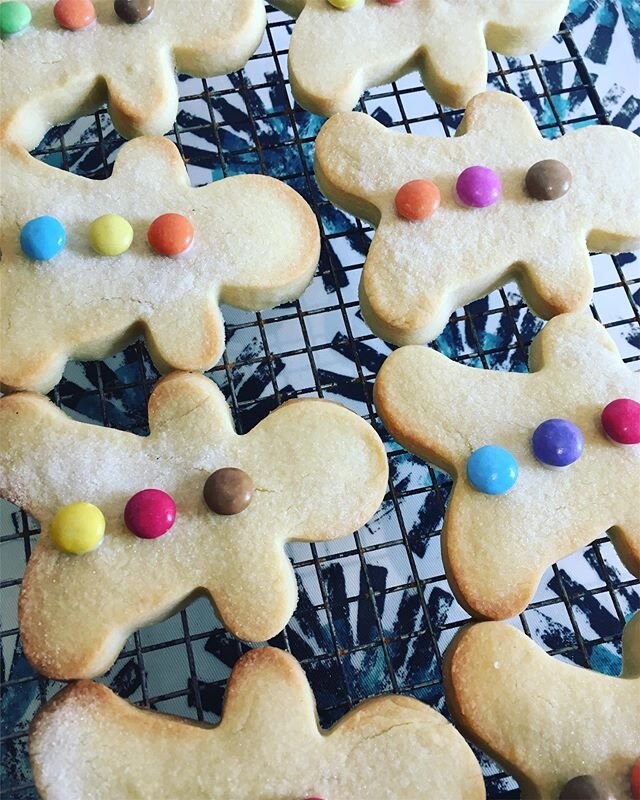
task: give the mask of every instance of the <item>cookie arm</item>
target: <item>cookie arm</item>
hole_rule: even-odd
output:
[[[82,428],[90,447],[95,431],[105,432],[96,427],[73,422],[49,400],[39,395],[25,392],[7,395],[0,400],[0,493],[7,499],[21,506],[40,521],[49,519],[55,512],[57,505],[76,500],[75,492],[79,492],[87,479],[78,460],[74,464],[74,457],[80,456],[72,441],[72,428]],[[61,458],[60,454],[70,442],[72,446],[64,452],[69,458]]]
[[[337,113],[322,127],[316,141],[314,170],[320,189],[334,204],[377,225],[380,219],[379,201],[391,187],[390,181],[381,171],[371,176],[371,163],[386,163],[391,134],[378,122],[362,113]]]
[[[400,444],[421,457],[455,474],[473,449],[477,429],[493,425],[500,416],[500,409],[488,406],[478,398],[478,393],[491,395],[495,389],[496,374],[458,364],[431,349],[418,346],[407,346],[399,349],[390,355],[381,368],[374,386],[374,402],[386,428]],[[508,394],[512,385],[521,381],[523,376],[505,372],[498,377],[503,379],[503,397]]]

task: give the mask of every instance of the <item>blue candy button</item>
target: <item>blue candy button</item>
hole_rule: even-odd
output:
[[[66,241],[66,234],[63,226],[56,218],[49,216],[43,216],[31,220],[24,225],[20,234],[20,245],[26,256],[32,259],[42,261],[50,260],[62,250]]]
[[[486,445],[473,452],[467,461],[467,477],[475,489],[483,493],[493,495],[500,495],[510,490],[516,483],[518,476],[518,465],[514,456],[507,450],[498,446]]]
[[[577,461],[583,453],[584,445],[583,437],[579,428],[569,420],[553,418],[545,421],[538,426],[532,435],[532,446],[535,457],[543,464],[552,468],[561,469],[565,468]]]

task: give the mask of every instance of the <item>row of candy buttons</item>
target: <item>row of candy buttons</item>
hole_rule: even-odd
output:
[[[106,525],[104,515],[98,507],[86,502],[77,502],[61,508],[52,519],[50,534],[54,546],[67,553],[79,555],[94,551],[103,541]],[[124,514],[125,525],[136,537],[144,539],[156,539],[168,532],[175,522],[177,512],[175,501],[168,493],[157,489],[145,489],[130,498],[125,507]],[[228,516],[239,514],[249,506],[254,494],[253,481],[247,473],[237,468],[228,467],[217,470],[209,476],[203,488],[203,498],[210,510],[219,515]]]
[[[96,12],[94,4],[89,0],[58,0],[55,4],[53,11],[54,16],[59,25],[68,30],[74,31],[83,30],[91,26],[96,20]],[[21,33],[31,24],[32,16],[29,6],[23,2],[15,2],[11,1],[0,3],[0,35],[5,36],[14,36]],[[129,24],[139,23],[146,19],[154,10],[155,0],[115,0],[114,5],[115,12],[120,19]]]
[[[50,216],[42,216],[29,221],[23,227],[20,234],[20,246],[26,256],[37,261],[48,261],[57,255],[66,245],[66,232],[59,220]],[[149,244],[154,251],[161,255],[175,257],[185,252],[193,245],[194,231],[192,223],[185,217],[179,214],[169,213],[160,216],[153,221],[148,230],[147,237]],[[121,216],[113,214],[106,214],[93,221],[89,227],[89,240],[93,248],[98,254],[106,256],[117,256],[127,251],[132,245],[134,234],[133,229],[129,222]]]
[[[572,422],[562,419],[549,419],[540,424],[532,434],[532,453],[541,464],[552,469],[566,469],[580,458],[584,449],[584,441],[580,429]],[[519,470],[517,460],[509,450],[495,445],[485,445],[472,453],[467,462],[467,477],[473,487],[482,493],[494,495],[504,494],[516,484]],[[616,444],[627,446],[640,444],[640,403],[628,398],[619,398],[606,406],[601,415],[601,424],[606,435]]]
[[[499,175],[493,170],[485,166],[475,165],[464,170],[457,179],[455,190],[457,199],[465,206],[475,208],[485,208],[496,204],[502,195],[502,185]],[[528,170],[525,180],[525,185],[528,195],[536,200],[547,201],[560,199],[569,191],[572,180],[571,172],[561,161],[545,160],[535,164]],[[396,194],[395,205],[397,213],[405,219],[412,221],[421,221],[432,216],[440,205],[441,199],[440,191],[434,182],[424,179],[417,179],[404,184]]]

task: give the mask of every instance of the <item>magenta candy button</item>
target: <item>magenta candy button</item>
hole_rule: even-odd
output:
[[[640,403],[630,398],[618,398],[607,405],[602,412],[601,421],[606,434],[617,444],[626,445],[635,445],[640,444]]]
[[[476,208],[483,208],[491,206],[498,202],[502,195],[502,186],[500,178],[496,172],[484,166],[473,166],[466,169],[459,175],[456,185],[456,193],[460,202],[466,206]]]
[[[127,502],[124,513],[125,524],[130,531],[139,538],[148,539],[155,539],[166,533],[173,526],[176,516],[176,505],[170,495],[160,490],[154,489],[147,489],[137,493]]]

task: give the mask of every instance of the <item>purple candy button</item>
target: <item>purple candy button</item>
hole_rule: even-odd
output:
[[[533,433],[532,444],[534,455],[545,466],[562,469],[569,466],[579,459],[584,449],[584,441],[580,429],[570,421],[562,419],[549,419],[540,424]]]
[[[496,172],[487,167],[481,166],[473,166],[464,170],[458,178],[456,185],[456,193],[460,202],[466,206],[477,208],[483,208],[491,206],[498,202],[502,195],[502,186],[500,178]]]

